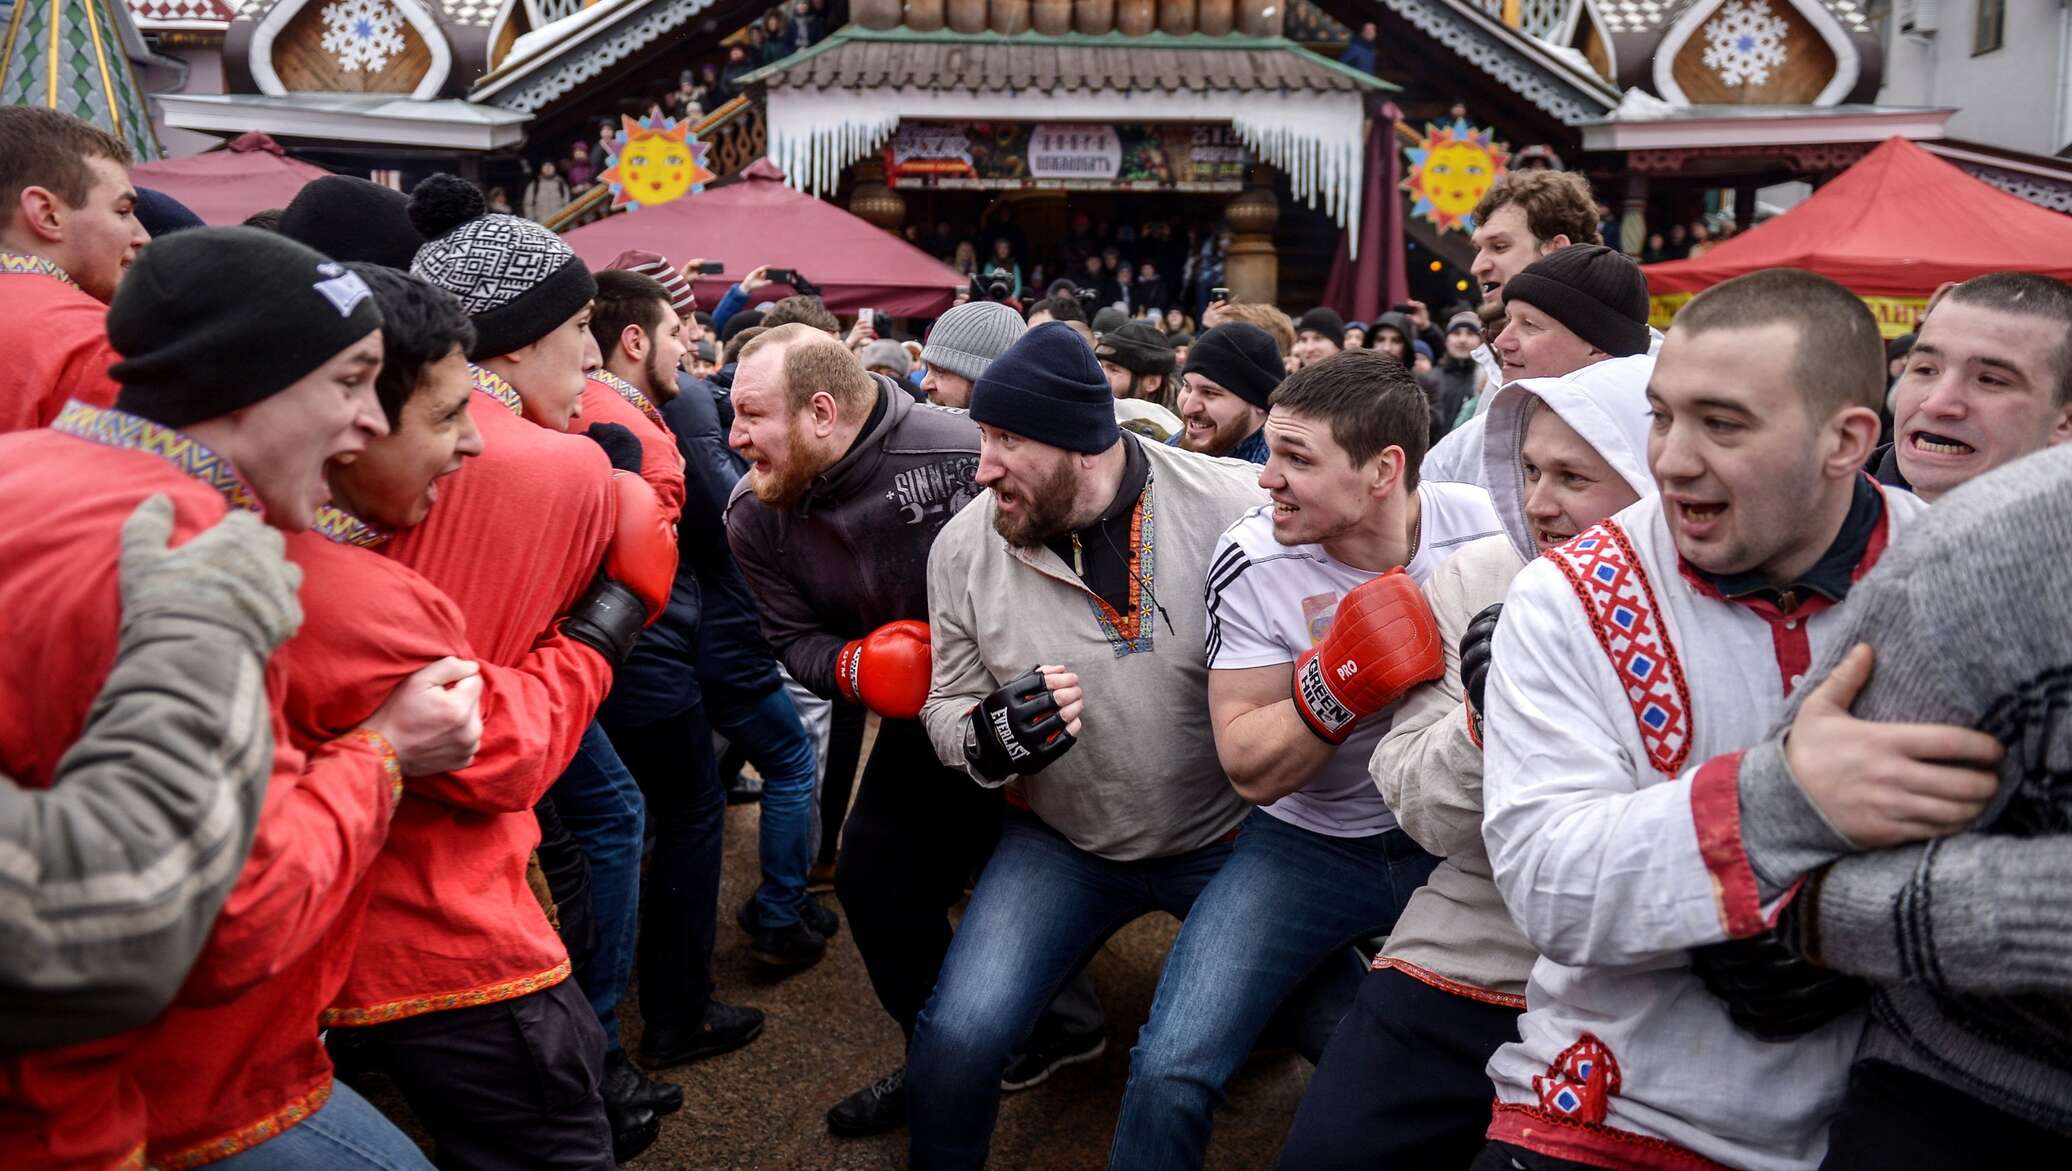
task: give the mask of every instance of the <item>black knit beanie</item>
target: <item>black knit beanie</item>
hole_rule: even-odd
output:
[[[278,230],[342,262],[366,262],[408,271],[424,239],[410,219],[408,197],[398,191],[357,177],[331,174],[308,183],[283,210]]]
[[[1155,325],[1144,321],[1132,321],[1099,336],[1095,349],[1096,359],[1111,362],[1137,375],[1172,374],[1176,363],[1171,342]]]
[[[190,209],[168,194],[147,187],[139,186],[135,188],[137,196],[132,213],[154,240],[177,232],[205,226],[204,222]]]
[[[1305,313],[1295,324],[1296,332],[1313,331],[1323,334],[1342,347],[1346,328],[1343,320],[1337,312],[1327,307],[1316,307]]]
[[[972,389],[968,413],[975,422],[1066,450],[1092,454],[1106,451],[1120,439],[1113,394],[1091,350],[1076,331],[1063,322],[1048,322],[1029,330],[979,376]]]
[[[379,307],[363,278],[303,244],[258,228],[191,228],[152,242],[142,250],[121,283],[107,314],[107,338],[122,359],[109,372],[120,385],[117,408],[174,428],[230,413],[280,392],[383,325]]]
[[[1623,254],[1603,245],[1573,245],[1544,255],[1506,282],[1503,291],[1505,305],[1519,299],[1548,314],[1596,349],[1619,358],[1648,352],[1649,296],[1645,278],[1637,264]]]
[[[512,353],[543,337],[572,317],[596,296],[595,281],[588,269],[559,236],[535,222],[508,214],[488,214],[485,198],[475,185],[450,174],[433,174],[418,185],[409,199],[409,217],[426,241],[417,251],[410,271],[459,298],[475,325],[478,339],[468,355],[471,361]]]
[[[1247,323],[1234,322],[1217,326],[1199,335],[1189,349],[1183,374],[1197,373],[1262,410],[1268,407],[1270,395],[1285,377],[1285,368],[1280,352],[1271,335],[1262,329]]]

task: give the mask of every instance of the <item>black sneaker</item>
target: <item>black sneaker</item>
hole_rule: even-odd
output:
[[[903,1066],[876,1080],[872,1085],[845,1098],[828,1111],[826,1117],[830,1133],[840,1137],[868,1137],[897,1129],[906,1123],[907,1101]]]
[[[764,1013],[758,1009],[728,1005],[711,1000],[699,1028],[688,1032],[651,1027],[646,1030],[639,1049],[639,1063],[649,1069],[664,1069],[723,1054],[745,1046],[758,1036],[764,1024]]]
[[[841,922],[836,912],[809,896],[801,901],[798,921],[825,939],[832,939],[839,933]],[[762,932],[757,900],[753,894],[737,911],[737,923],[743,931],[754,937]]]
[[[1039,1085],[1059,1070],[1070,1065],[1090,1061],[1104,1053],[1106,1045],[1105,1032],[1075,1036],[1058,1029],[1039,1026],[1025,1044],[1012,1055],[1000,1083],[1004,1092],[1015,1092]]]
[[[725,802],[730,806],[758,803],[762,800],[764,787],[761,778],[745,776],[737,773],[725,786]]]
[[[826,954],[827,940],[803,922],[795,922],[786,926],[757,932],[752,936],[750,954],[758,962],[768,967],[779,969],[803,969],[819,962]]]
[[[602,1092],[608,1102],[616,1103],[620,1108],[645,1108],[660,1116],[671,1115],[682,1108],[683,1092],[680,1086],[648,1078],[634,1067],[622,1050],[614,1050],[606,1055]]]
[[[653,1111],[645,1108],[616,1105],[607,1097],[605,1105],[612,1137],[614,1162],[624,1164],[651,1147],[659,1136],[660,1119]]]

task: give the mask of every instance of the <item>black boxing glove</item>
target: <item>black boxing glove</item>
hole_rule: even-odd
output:
[[[639,475],[643,465],[643,452],[638,438],[630,429],[620,424],[605,422],[593,423],[582,434],[603,448],[613,469]]]
[[[1460,676],[1464,690],[1479,726],[1486,693],[1486,683],[1491,660],[1491,648],[1503,605],[1500,601],[1485,608],[1475,616],[1463,632],[1459,646]]]
[[[1692,968],[1709,992],[1725,1004],[1735,1025],[1744,1031],[1765,1041],[1791,1041],[1867,1003],[1871,988],[1861,980],[1814,966],[1787,945],[1783,928],[1760,935],[1691,949]]]
[[[648,622],[648,607],[632,589],[600,572],[589,588],[574,605],[562,623],[562,632],[602,653],[615,667],[624,662],[640,638]]]
[[[1076,739],[1067,731],[1054,696],[1045,683],[1041,668],[1033,668],[996,690],[971,710],[963,747],[968,764],[983,777],[996,782],[1041,771],[1071,747]]]

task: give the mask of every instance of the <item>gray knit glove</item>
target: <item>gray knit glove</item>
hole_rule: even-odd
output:
[[[296,595],[302,576],[301,569],[285,560],[283,537],[252,513],[238,510],[175,549],[168,548],[174,522],[173,506],[161,493],[142,502],[124,524],[121,536],[121,596],[125,636],[146,619],[157,617],[188,618],[238,630],[249,637],[262,656],[269,654],[298,629],[303,617]]]

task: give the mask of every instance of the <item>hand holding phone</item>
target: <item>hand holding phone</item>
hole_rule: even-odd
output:
[[[694,262],[694,271],[701,275],[718,275],[724,272],[724,262],[718,261],[705,261],[701,260]]]
[[[1215,287],[1210,290],[1209,299],[1211,303],[1223,303],[1230,301],[1230,290],[1226,287]]]

